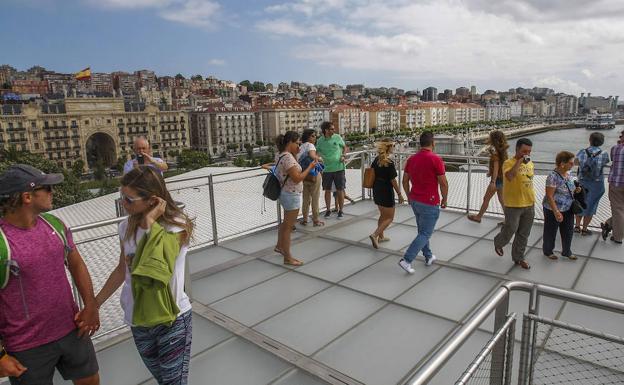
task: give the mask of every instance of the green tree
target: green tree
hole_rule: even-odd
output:
[[[264,92],[266,91],[266,87],[264,83],[259,81],[254,81],[254,84],[253,82],[252,87],[253,91],[260,92]]]
[[[180,155],[178,157],[178,167],[189,170],[193,170],[201,168],[208,166],[212,162],[208,154],[209,153],[186,149],[181,151]]]
[[[175,79],[183,80],[186,78],[181,74],[179,73],[175,75]]]
[[[251,82],[248,80],[244,80],[238,84],[241,86],[243,86],[247,88],[247,90],[251,90],[252,86]]]
[[[46,173],[62,173],[64,176],[64,181],[60,184],[55,186],[53,203],[54,208],[58,208],[93,198],[92,194],[81,185],[79,179],[71,172],[62,169],[55,163],[42,157],[42,156],[24,151],[18,151],[14,149],[0,150],[0,173],[4,172],[7,168],[16,163],[27,164],[32,166]]]
[[[204,80],[203,79],[202,75],[198,74],[191,76],[191,80],[198,81]]]
[[[234,166],[239,167],[243,167],[247,166],[247,162],[245,158],[242,156],[238,156],[240,157],[235,158],[233,162]]]
[[[76,178],[80,178],[84,170],[85,164],[85,162],[81,159],[77,159],[72,166],[71,172]]]
[[[96,180],[100,180],[100,181],[104,179],[106,175],[105,171],[105,167],[103,161],[100,159],[98,159],[95,166],[94,171],[94,176]]]

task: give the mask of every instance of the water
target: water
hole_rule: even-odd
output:
[[[533,144],[531,158],[536,161],[550,162],[554,162],[557,153],[564,150],[570,151],[575,154],[580,150],[589,146],[589,135],[594,131],[583,128],[573,128],[539,133],[525,136],[532,140]],[[618,125],[615,129],[599,131],[605,135],[605,141],[602,147],[603,151],[609,151],[612,146],[615,145],[621,132],[624,130],[624,125]],[[515,144],[518,138],[509,140],[509,155],[512,157],[515,150]]]

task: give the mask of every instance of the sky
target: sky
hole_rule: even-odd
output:
[[[269,83],[300,81],[310,84],[364,84],[369,87],[395,87],[412,90],[435,86],[440,90],[475,85],[479,91],[539,86],[577,95],[583,92],[604,96],[624,94],[624,0],[298,0],[294,1],[234,0],[0,0],[0,64],[10,64],[22,71],[36,64],[61,72],[76,72],[89,66],[96,72],[129,71],[152,68],[159,75],[210,75],[237,82],[248,80]]]

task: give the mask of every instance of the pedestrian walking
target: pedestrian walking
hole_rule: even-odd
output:
[[[415,271],[411,265],[418,253],[422,251],[425,261],[425,265],[430,266],[436,258],[431,249],[429,242],[440,214],[440,208],[446,208],[448,195],[448,184],[445,173],[445,167],[443,161],[434,151],[435,145],[433,132],[429,131],[424,131],[419,138],[421,151],[409,157],[404,168],[403,188],[406,193],[415,216],[418,234],[412,242],[399,262],[399,266],[412,275]]]
[[[503,189],[505,221],[499,233],[494,239],[495,253],[500,256],[504,255],[503,247],[514,237],[511,256],[514,263],[525,269],[530,269],[530,265],[524,258],[526,248],[533,223],[535,214],[534,210],[535,194],[533,183],[534,165],[530,158],[533,143],[527,138],[520,138],[516,143],[514,158],[507,159],[503,164]]]
[[[311,172],[303,181],[303,195],[302,218],[300,222],[303,226],[308,224],[308,215],[311,207],[313,226],[323,226],[324,222],[319,219],[319,203],[321,184],[321,175],[317,174],[313,176]],[[317,138],[316,132],[310,128],[303,131],[301,140],[302,144],[299,149],[297,159],[302,167],[306,167],[309,162],[313,160],[320,163],[323,159],[318,156],[315,145]]]
[[[345,153],[349,150],[341,136],[335,132],[334,125],[330,122],[323,122],[321,126],[322,135],[317,141],[316,147],[319,154],[322,157],[325,169],[322,174],[322,185],[326,206],[325,218],[331,217],[331,207],[332,185],[335,185],[338,209],[337,218],[339,219],[343,217],[343,211],[345,195],[345,186],[346,182],[345,171]]]
[[[489,156],[488,176],[490,177],[490,182],[486,190],[481,207],[477,214],[469,214],[468,219],[475,222],[480,223],[483,216],[487,210],[491,198],[496,194],[502,207],[504,207],[503,192],[503,175],[502,166],[508,157],[507,150],[509,146],[504,133],[499,130],[495,130],[489,133],[488,143],[490,146],[488,150]]]
[[[622,244],[624,236],[624,130],[619,138],[617,145],[612,147],[610,152],[611,156],[612,164],[608,179],[609,183],[609,191],[608,195],[610,203],[612,217],[608,219],[605,223],[601,224],[603,240],[606,240],[612,230],[613,234],[609,239],[617,244]]]
[[[73,240],[72,233],[58,217],[46,212],[52,209],[54,186],[63,181],[63,174],[47,174],[29,165],[13,164],[0,177],[0,377],[8,377],[11,385],[22,384],[29,385],[52,384],[56,368],[64,379],[80,385],[96,385],[100,383],[98,365],[94,347],[90,338],[100,327],[98,310],[89,272]],[[67,275],[67,269],[73,279],[84,304],[82,311],[78,311]]]
[[[581,214],[576,216],[575,221],[574,232],[584,235],[589,235],[591,232],[588,227],[597,210],[599,202],[605,191],[604,174],[603,169],[610,161],[609,153],[604,151],[600,148],[604,143],[604,135],[599,132],[593,132],[589,138],[589,147],[581,150],[577,153],[575,162],[578,166],[578,180],[581,185],[586,191],[586,207]]]
[[[374,202],[377,206],[380,213],[376,230],[369,236],[373,247],[377,249],[379,242],[386,242],[391,240],[384,235],[384,230],[393,222],[395,211],[395,190],[398,197],[399,203],[403,203],[404,199],[397,181],[397,171],[394,163],[391,157],[394,147],[394,143],[388,140],[383,140],[377,144],[377,157],[372,161],[371,168],[374,170],[375,178],[373,186],[373,196]]]
[[[121,247],[119,262],[96,297],[98,305],[102,305],[122,285],[120,300],[126,324],[130,326],[135,345],[145,365],[158,384],[187,384],[188,380],[192,338],[192,312],[190,300],[185,292],[185,262],[190,240],[193,233],[193,222],[174,202],[159,171],[147,166],[141,166],[130,171],[121,179],[121,193],[124,207],[130,216],[119,224],[118,230]]]
[[[571,245],[573,236],[574,214],[572,211],[572,205],[574,201],[574,193],[579,191],[581,187],[576,187],[574,182],[569,173],[574,166],[574,154],[567,151],[562,151],[557,154],[555,162],[557,167],[546,178],[545,196],[542,203],[544,216],[543,243],[543,252],[546,257],[555,260],[559,258],[554,253],[554,249],[557,231],[560,233],[562,246],[562,256],[566,257],[572,260],[578,259],[571,251]]]

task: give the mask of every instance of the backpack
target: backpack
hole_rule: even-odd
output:
[[[279,198],[283,185],[275,174],[279,163],[285,155],[282,155],[278,160],[273,170],[271,170],[265,179],[263,183],[263,196],[271,200],[275,201]],[[288,178],[288,176],[285,177],[284,184]]]
[[[11,259],[11,251],[8,240],[0,227],[0,289],[5,288],[9,281],[10,275],[19,276],[19,267],[16,261]],[[66,267],[68,265],[67,259],[71,249],[68,244],[67,238],[66,229],[62,221],[53,215],[48,213],[41,213],[40,218],[50,227],[51,227],[62,242],[64,247],[64,258]]]
[[[587,156],[587,158],[580,169],[581,173],[581,179],[597,180],[601,178],[602,174],[602,165],[599,156],[602,152],[601,149],[593,155],[588,149],[584,149]]]

